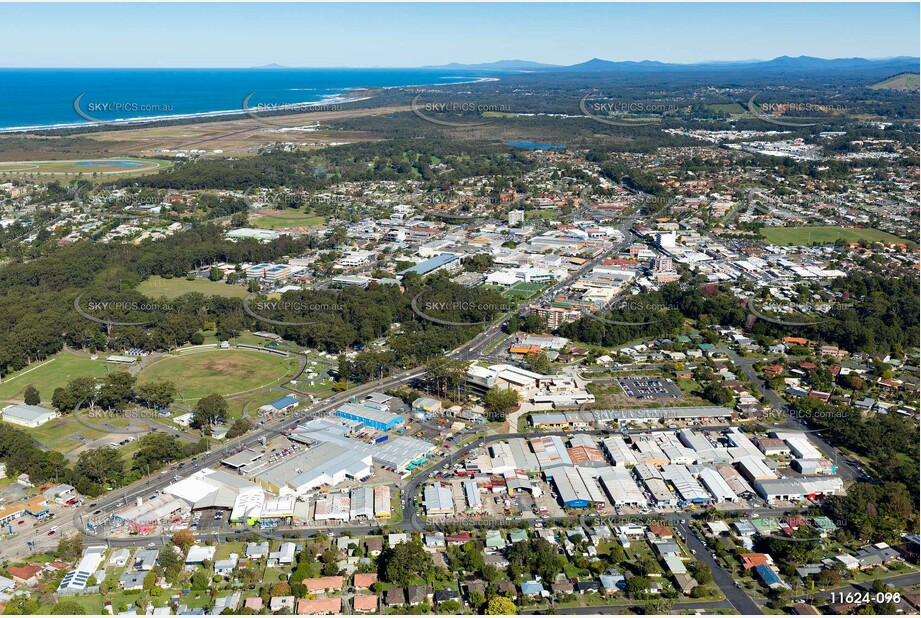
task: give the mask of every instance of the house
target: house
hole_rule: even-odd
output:
[[[678,590],[685,595],[690,595],[694,588],[698,586],[697,580],[687,573],[673,573],[672,576]]]
[[[525,596],[544,596],[547,594],[542,584],[536,581],[529,581],[521,583],[521,593]]]
[[[377,557],[382,553],[383,549],[383,540],[379,537],[366,538],[365,543],[366,549],[369,555],[373,557]]]
[[[583,594],[593,592],[598,592],[602,589],[599,581],[589,580],[591,581],[579,581],[574,584],[574,588],[577,593]]]
[[[206,560],[213,560],[217,548],[214,546],[209,546],[193,545],[189,550],[185,560],[185,565],[201,565]]]
[[[32,565],[20,566],[12,566],[7,569],[8,574],[12,577],[15,582],[31,586],[37,583],[42,569],[40,566]]]
[[[834,560],[841,564],[844,568],[851,571],[855,571],[860,569],[860,562],[854,557],[850,555],[846,554],[840,554],[842,555],[835,556]]]
[[[681,557],[681,548],[677,543],[671,542],[655,542],[653,546],[656,553],[661,559],[669,556]]]
[[[399,607],[407,603],[403,588],[399,587],[395,587],[387,590],[384,603],[389,607]]]
[[[214,566],[215,574],[221,576],[230,576],[232,573],[236,565],[238,557],[236,554],[230,554],[229,558],[215,561]]]
[[[747,553],[741,555],[742,567],[747,570],[763,565],[769,565],[773,563],[769,555],[761,553]]]
[[[378,595],[355,595],[352,600],[352,607],[355,613],[368,613],[377,611],[378,599]]]
[[[338,614],[341,612],[341,599],[338,597],[330,598],[308,599],[298,599],[296,613],[299,615],[315,615]]]
[[[606,594],[613,594],[623,590],[626,584],[626,579],[622,573],[615,571],[610,571],[607,573],[601,574],[599,578],[601,590]]]
[[[656,523],[650,523],[648,527],[649,532],[659,539],[666,540],[670,540],[674,538],[673,530],[667,525]]]
[[[442,549],[446,547],[446,539],[444,533],[439,532],[425,534],[424,540],[426,548],[435,549]]]
[[[422,585],[410,585],[407,589],[407,603],[410,605],[417,605],[423,603],[430,603],[433,597],[433,592],[430,587]]]
[[[246,558],[256,560],[260,560],[266,557],[269,553],[269,543],[266,541],[257,543],[253,542],[247,544],[245,551]]]
[[[128,560],[130,556],[130,552],[127,548],[123,548],[115,551],[111,553],[108,563],[115,566],[122,567],[126,565]]]
[[[246,599],[244,603],[244,607],[248,609],[252,610],[257,613],[263,609],[263,603],[262,598],[258,596],[254,596]]]
[[[460,597],[459,593],[455,590],[449,589],[444,589],[435,591],[434,596],[434,600],[436,604],[441,604],[450,601],[460,601]]]
[[[556,596],[560,595],[571,594],[574,592],[574,587],[572,583],[564,580],[565,581],[556,582],[550,585],[552,595]]]
[[[325,593],[329,591],[337,591],[341,590],[345,579],[341,576],[325,576],[327,577],[309,578],[305,579],[301,582],[306,586],[309,593]]]
[[[144,571],[152,570],[156,564],[159,554],[159,550],[156,548],[144,548],[137,551],[135,555],[134,566],[135,570]]]
[[[146,573],[142,572],[133,572],[131,573],[124,573],[119,579],[119,585],[123,590],[128,591],[142,590]]]
[[[516,600],[518,596],[518,592],[516,587],[514,583],[506,580],[498,583],[498,591],[499,595],[504,596],[512,600]]]
[[[353,584],[354,588],[361,590],[365,590],[370,589],[372,585],[378,581],[378,575],[375,573],[358,573],[354,575]]]
[[[215,604],[211,614],[216,615],[220,615],[225,610],[229,609],[231,613],[235,613],[240,603],[242,594],[238,591],[231,594],[220,597],[215,599]]]
[[[769,588],[774,589],[784,587],[788,587],[783,582],[777,572],[770,566],[766,564],[762,564],[755,567],[755,572],[758,578]]]

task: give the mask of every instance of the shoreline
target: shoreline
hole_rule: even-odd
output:
[[[79,122],[0,128],[0,136],[23,134],[44,134],[57,131],[88,130],[93,133],[103,131],[136,128],[140,125],[160,123],[168,123],[177,125],[188,124],[202,120],[227,120],[240,115],[258,120],[256,112],[244,106],[237,109],[138,117],[91,122]],[[499,81],[497,77],[480,77],[471,80],[437,84],[415,84],[395,86],[371,87],[360,86],[344,88],[343,92],[326,95],[320,100],[289,103],[283,105],[287,108],[303,107],[301,112],[291,110],[262,112],[262,116],[266,118],[307,113],[313,108],[332,105],[344,105],[369,100],[374,97],[369,96],[359,97],[346,95],[373,90],[395,90],[403,88],[417,88],[437,86],[449,86]],[[445,76],[440,79],[452,79],[452,76]],[[186,124],[183,120],[191,121]],[[305,89],[291,89],[296,91]]]

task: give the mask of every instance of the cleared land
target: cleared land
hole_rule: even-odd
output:
[[[902,73],[877,83],[870,86],[870,89],[879,90],[919,90],[919,73]]]
[[[298,363],[296,358],[290,357],[286,358],[256,351],[236,350],[191,350],[182,354],[166,356],[153,362],[143,369],[138,376],[139,383],[169,380],[177,384],[180,402],[187,404],[194,402],[209,394],[216,393],[226,397],[242,394],[277,385],[291,378],[296,372]]]
[[[43,402],[50,402],[53,392],[56,388],[65,386],[71,379],[84,376],[99,377],[120,367],[113,364],[107,363],[103,359],[93,360],[65,352],[61,352],[50,359],[32,364],[20,371],[4,378],[0,387],[0,400],[23,400],[25,389],[30,385],[34,385],[39,391]]]
[[[239,298],[244,298],[247,294],[246,288],[238,285],[229,285],[223,282],[215,282],[205,279],[196,278],[192,281],[182,278],[165,279],[159,276],[153,276],[141,283],[138,287],[138,291],[150,298],[157,298],[162,297],[175,298],[187,293],[196,292],[208,296],[219,296]]]
[[[761,234],[769,243],[782,246],[796,245],[805,246],[829,243],[842,239],[848,242],[856,242],[862,240],[870,242],[895,243],[911,243],[891,234],[880,230],[864,228],[847,228],[832,226],[816,226],[814,227],[770,227],[761,229]]]

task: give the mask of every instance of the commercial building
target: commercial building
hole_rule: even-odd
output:
[[[58,415],[55,411],[33,405],[23,404],[12,404],[2,409],[2,418],[5,422],[29,428],[33,428],[38,427],[49,421],[54,419]]]
[[[370,406],[350,403],[346,403],[336,410],[336,415],[343,418],[360,422],[366,426],[383,431],[389,431],[403,424],[405,419],[402,416]]]
[[[454,502],[452,492],[450,488],[440,484],[426,485],[423,493],[424,507],[428,515],[450,515],[454,513]]]
[[[812,498],[823,495],[833,495],[843,490],[843,482],[841,478],[836,476],[815,476],[811,477],[802,477],[795,479],[769,479],[755,481],[753,485],[759,496],[769,502],[782,501],[798,502],[807,498]]]
[[[322,486],[334,486],[348,479],[362,479],[371,475],[372,458],[369,454],[332,443],[322,443],[296,453],[255,475],[253,480],[269,490],[277,493],[285,487],[297,494],[302,494]]]
[[[406,269],[397,274],[402,278],[408,274],[412,273],[422,276],[428,275],[441,270],[455,270],[459,268],[461,264],[460,257],[454,254],[445,253],[438,256],[431,258],[412,267]]]

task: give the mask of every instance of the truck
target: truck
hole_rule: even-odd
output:
[[[374,443],[377,444],[382,443],[388,440],[390,436],[386,435],[383,435],[376,438],[375,437]]]

